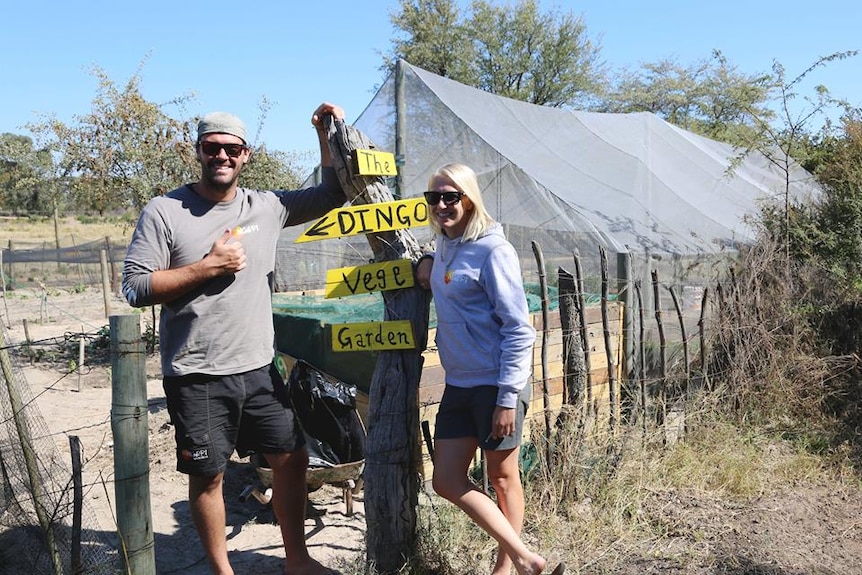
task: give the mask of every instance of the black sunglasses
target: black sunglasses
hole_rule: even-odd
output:
[[[229,143],[226,144],[208,141],[199,142],[200,149],[206,154],[210,156],[217,156],[222,148],[226,153],[229,157],[238,157],[247,147],[241,144]]]
[[[435,191],[425,191],[424,196],[427,204],[433,206],[437,205],[440,201],[442,197],[445,206],[452,206],[457,204],[461,201],[461,197],[465,193],[456,191],[439,192]]]

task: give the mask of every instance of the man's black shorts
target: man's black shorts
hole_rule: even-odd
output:
[[[292,410],[281,399],[283,382],[275,367],[266,366],[259,369],[236,375],[220,376],[197,374],[175,377],[165,377],[163,383],[169,415],[174,426],[177,446],[177,470],[186,474],[210,476],[224,471],[234,448],[241,457],[253,453],[275,453],[292,452],[303,447],[306,442]]]

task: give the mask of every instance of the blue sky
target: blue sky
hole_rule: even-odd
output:
[[[344,106],[349,122],[358,117],[384,78],[379,68],[393,33],[389,15],[399,4],[393,0],[331,0],[327,2],[195,2],[152,0],[148,2],[28,0],[4,3],[0,28],[0,67],[4,82],[0,97],[0,132],[28,133],[24,125],[50,113],[66,123],[90,111],[98,82],[88,71],[94,65],[103,69],[113,81],[122,86],[140,67],[143,93],[148,100],[160,103],[194,93],[185,113],[168,107],[168,112],[178,117],[225,109],[243,117],[253,134],[258,123],[260,101],[265,97],[273,104],[262,130],[252,142],[287,151],[316,150],[316,140],[308,119],[316,106],[325,99]],[[542,2],[543,7],[570,11],[583,17],[590,37],[601,41],[603,59],[612,70],[674,56],[682,65],[708,58],[716,48],[745,73],[768,71],[776,59],[795,77],[820,56],[862,48],[862,1],[824,0],[813,4],[790,0],[654,1],[593,0]],[[819,69],[812,77],[813,83],[826,85],[832,93],[862,108],[862,59],[861,55]]]

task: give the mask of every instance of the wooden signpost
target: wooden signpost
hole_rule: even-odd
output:
[[[404,289],[395,288],[395,267],[391,274],[384,268],[345,274],[358,293],[357,277],[369,281],[369,289],[379,269],[383,269],[386,285],[377,285],[384,301],[384,321],[372,324],[377,331],[371,335],[371,345],[385,339],[387,345],[379,351],[369,386],[364,478],[367,565],[373,565],[378,573],[403,573],[406,560],[416,555],[419,475],[414,464],[419,458],[418,386],[422,374],[422,352],[427,343],[431,293],[415,285]],[[337,237],[335,231],[345,230],[358,234],[360,229],[380,229],[381,231],[364,233],[374,255],[374,266],[405,259],[415,263],[423,253],[416,239],[405,228],[427,222],[427,207],[420,200],[395,201],[384,181],[391,164],[382,156],[365,154],[376,147],[360,131],[330,116],[323,117],[333,165],[342,187],[354,210],[352,214],[357,224],[349,230],[349,216],[343,215],[334,224],[313,226],[318,235],[305,235],[314,239],[325,239],[318,232],[326,232],[325,237]],[[389,335],[398,343],[398,332],[413,333],[412,349],[389,344]],[[375,226],[388,221],[388,206],[392,206],[392,225]],[[398,278],[413,277],[405,268]],[[366,175],[357,170],[376,171],[379,175]]]

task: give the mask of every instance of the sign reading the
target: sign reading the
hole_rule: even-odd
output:
[[[379,291],[387,291],[411,287],[414,285],[414,279],[411,260],[403,259],[370,264],[361,266],[353,266],[327,270],[326,280],[325,299]]]
[[[336,352],[363,351],[376,351],[406,349],[415,349],[412,326],[409,320],[337,324],[332,324],[332,349]]]
[[[374,150],[360,149],[356,149],[353,153],[352,157],[356,171],[361,175],[366,176],[393,176],[397,175],[397,171],[395,157],[393,153]]]
[[[294,242],[297,243],[369,233],[391,231],[413,227],[428,223],[428,207],[423,197],[404,200],[353,206],[332,210],[303,232]]]

